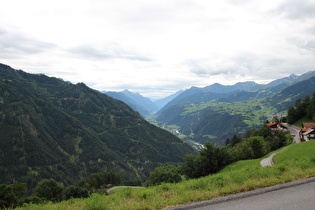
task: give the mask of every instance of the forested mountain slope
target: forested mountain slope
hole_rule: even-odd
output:
[[[75,85],[67,83],[62,80],[41,75],[28,74],[20,70],[15,70],[6,65],[0,64],[0,177],[1,183],[27,182],[29,187],[34,187],[37,182],[44,178],[52,178],[67,185],[79,180],[93,173],[103,171],[120,173],[123,179],[140,179],[145,180],[156,166],[166,162],[178,163],[182,161],[186,153],[193,153],[192,148],[170,133],[150,124],[123,102],[111,98],[80,83]]]

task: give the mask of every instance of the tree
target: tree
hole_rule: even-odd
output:
[[[232,146],[236,145],[236,144],[241,142],[242,141],[242,137],[240,135],[238,136],[235,134],[234,134],[231,140],[231,144]]]
[[[178,169],[173,165],[167,163],[163,165],[163,166],[155,168],[155,169],[150,175],[150,177],[148,181],[148,185],[157,185],[163,183],[163,182],[168,183],[176,183],[181,181],[182,180],[181,176],[178,172]]]
[[[35,189],[35,195],[41,198],[55,202],[60,201],[62,200],[63,192],[63,187],[61,186],[53,179],[47,180],[49,179],[44,179],[38,183]]]
[[[274,116],[272,119],[272,122],[277,123],[277,124],[280,123],[280,118],[279,120],[278,116]]]
[[[263,137],[259,136],[254,136],[256,137],[252,137],[247,140],[250,141],[252,150],[254,154],[254,158],[259,158],[263,156],[267,153],[266,149],[266,144]]]
[[[197,157],[196,156],[191,154],[187,154],[185,157],[185,162],[184,164],[180,166],[179,171],[180,169],[181,173],[187,176],[187,178],[197,178],[196,173],[195,162]]]
[[[72,185],[65,188],[64,193],[65,199],[67,200],[71,198],[87,198],[89,196],[88,191],[87,189],[82,188],[78,186],[74,186]]]
[[[203,149],[200,150],[199,155],[196,159],[196,169],[198,177],[204,176],[208,175],[217,171],[218,163],[217,159],[216,158],[216,149],[211,142],[206,142]]]
[[[228,146],[230,144],[230,140],[231,139],[227,138],[225,144],[225,146]]]
[[[21,198],[24,194],[26,189],[26,184],[24,183],[18,183],[15,185],[10,184],[12,185],[1,184],[0,187],[0,208],[16,207],[19,203]]]
[[[253,136],[262,136],[263,138],[267,138],[267,137],[272,135],[272,131],[270,127],[266,125],[268,124],[264,123],[262,127],[263,128],[261,128],[257,130],[253,133]]]
[[[18,199],[13,190],[13,189],[12,185],[8,185],[2,184],[0,186],[0,207],[2,208],[13,207],[17,205],[18,201]]]
[[[245,132],[244,138],[249,138],[252,134],[252,130],[251,129],[247,129],[246,134]]]
[[[297,119],[297,116],[295,108],[292,106],[291,105],[288,109],[287,118],[287,122],[290,124],[294,123]]]
[[[309,105],[306,111],[307,115],[307,117],[314,120],[315,122],[315,92],[312,93],[312,98],[309,103]]]

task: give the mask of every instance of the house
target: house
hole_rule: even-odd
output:
[[[303,134],[307,142],[308,141],[314,139],[315,139],[315,129],[310,129],[307,131],[303,133],[305,134]]]
[[[266,125],[270,127],[272,131],[273,132],[277,130],[280,130],[284,132],[288,133],[288,130],[284,127],[283,126],[281,123],[267,123]]]
[[[273,131],[273,129],[277,129],[278,125],[277,123],[268,123],[267,126],[269,126]]]
[[[315,139],[315,123],[302,123],[302,127],[300,131],[299,132],[299,137],[302,143],[304,141],[308,141],[314,139]]]
[[[315,129],[315,123],[302,123],[302,127],[304,128]]]

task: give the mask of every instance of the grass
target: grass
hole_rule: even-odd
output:
[[[314,121],[313,120],[306,117],[304,117],[300,119],[294,123],[295,126],[302,127],[302,123],[313,123]]]
[[[177,206],[199,201],[211,199],[227,195],[275,185],[306,178],[308,177],[315,176],[315,153],[313,152],[315,148],[315,141],[311,141],[298,144],[293,144],[288,147],[282,149],[274,158],[276,164],[272,167],[261,167],[260,162],[263,158],[252,160],[239,161],[228,166],[216,174],[201,178],[184,181],[180,183],[174,184],[165,183],[158,186],[139,189],[121,189],[108,196],[97,194],[92,194],[90,198],[84,199],[74,199],[57,203],[51,203],[40,205],[25,205],[24,209],[160,209]]]
[[[282,149],[274,158],[274,162],[277,164],[284,163],[288,163],[294,161],[298,163],[302,163],[307,160],[315,161],[315,151],[314,153],[315,145],[315,141],[307,141],[309,142],[305,142],[298,144],[292,144]]]

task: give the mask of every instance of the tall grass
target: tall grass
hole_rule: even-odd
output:
[[[189,180],[174,184],[164,183],[158,186],[139,189],[123,189],[106,196],[107,195],[92,194],[90,198],[84,199],[74,199],[55,204],[51,203],[43,205],[25,205],[24,209],[119,209],[161,209],[219,197],[222,196],[251,190],[259,188],[271,186],[309,177],[315,175],[315,153],[313,152],[315,148],[315,141],[293,144],[281,150],[275,158],[275,165],[272,167],[261,167],[260,162],[262,158],[254,160],[239,161],[228,166],[216,174],[196,179]]]

